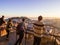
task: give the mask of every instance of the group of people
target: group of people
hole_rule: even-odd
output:
[[[42,36],[41,36],[44,32],[45,31],[43,22],[42,21],[43,17],[41,16],[39,16],[37,21],[33,23],[33,29],[32,30],[36,33],[33,34],[34,38],[34,40],[33,45],[40,45],[41,39]],[[15,44],[13,45],[17,45],[19,42],[19,45],[20,45],[24,36],[24,34],[26,31],[27,27],[25,25],[25,20],[24,17],[20,23],[19,22],[16,28],[17,33],[19,36],[19,37]],[[9,19],[9,22],[8,20],[6,27],[7,35],[6,36],[8,40],[9,38],[9,31],[12,25],[11,21],[13,20]],[[5,24],[4,17],[3,15],[1,20],[0,18],[0,27],[4,22]]]
[[[6,36],[7,41],[9,38],[9,32],[11,31],[9,31],[12,26],[12,22],[11,24],[12,20],[10,18],[7,23],[6,25],[6,23],[4,19],[4,17],[3,15],[0,19],[0,30],[2,26],[5,25],[7,26],[5,26],[3,27],[3,31],[5,29],[7,33]],[[0,32],[1,34],[1,29]]]
[[[40,45],[41,39],[42,36],[41,36],[44,32],[45,31],[43,22],[42,21],[43,17],[41,16],[39,16],[37,21],[33,23],[33,25],[32,30],[36,33],[33,34],[34,38],[34,40],[33,45]],[[16,42],[15,45],[17,45],[19,42],[19,45],[20,45],[24,36],[24,32],[25,33],[27,29],[30,30],[28,29],[30,28],[26,28],[25,23],[25,19],[23,17],[21,24],[20,22],[17,26],[17,29],[15,30],[18,30],[19,38]]]

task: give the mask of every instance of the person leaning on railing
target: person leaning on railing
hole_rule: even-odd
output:
[[[41,36],[44,31],[44,25],[42,21],[42,16],[39,16],[38,19],[39,20],[35,22],[33,26],[33,29],[35,33],[34,34],[34,40],[33,45],[40,45],[41,40]]]

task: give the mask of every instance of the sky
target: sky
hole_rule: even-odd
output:
[[[23,16],[32,17],[36,17],[40,15],[42,15],[44,17],[56,17],[60,18],[60,0],[0,0],[0,16],[4,15],[6,17],[10,17],[19,16]]]

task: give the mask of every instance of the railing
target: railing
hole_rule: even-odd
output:
[[[60,38],[59,40],[60,36],[59,35],[55,35],[55,29],[59,30],[60,28],[50,25],[45,25],[48,26],[53,27],[52,30],[53,34],[48,33],[50,34],[46,33],[42,34],[45,35],[53,36],[54,37],[56,42],[57,42],[58,45],[60,45]],[[25,34],[30,34],[32,35],[36,32],[29,30],[31,31],[26,31]],[[25,39],[25,45],[26,45],[27,41],[26,43],[26,37]],[[25,36],[26,36],[27,35],[25,35]],[[55,44],[54,43],[54,45],[55,45]]]
[[[57,37],[60,37],[60,36],[53,35],[49,34],[43,34],[46,35],[53,36],[55,38],[55,42],[57,38],[58,42],[59,41]],[[31,34],[33,32],[29,32],[26,34]],[[43,37],[42,36],[42,38],[43,38]],[[58,44],[58,43],[57,42],[57,44]]]
[[[60,45],[60,36],[55,34],[55,29],[58,29],[56,30],[60,29],[60,28],[54,26],[48,25],[53,28],[52,29],[53,34],[49,33],[48,35],[48,33],[44,33],[43,35],[47,35],[52,36],[54,37],[55,41],[54,45],[59,45]],[[34,31],[28,31],[25,33],[33,35],[33,33],[36,34]],[[48,26],[47,24],[46,26]],[[42,36],[42,38],[43,38],[43,37]],[[56,43],[57,43],[58,44],[56,44]],[[25,43],[25,45],[26,45],[26,44]]]

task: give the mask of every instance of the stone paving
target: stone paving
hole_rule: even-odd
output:
[[[9,39],[10,40],[6,40],[6,39],[5,35],[4,37],[0,37],[0,45],[14,45],[18,37],[16,37],[16,31],[12,32],[10,32]],[[26,42],[24,37],[21,45],[33,45],[33,38],[29,40],[26,40]],[[48,41],[48,44],[44,43],[45,44],[40,43],[43,45],[55,45],[51,42],[49,43]],[[44,38],[43,41],[45,41]]]

